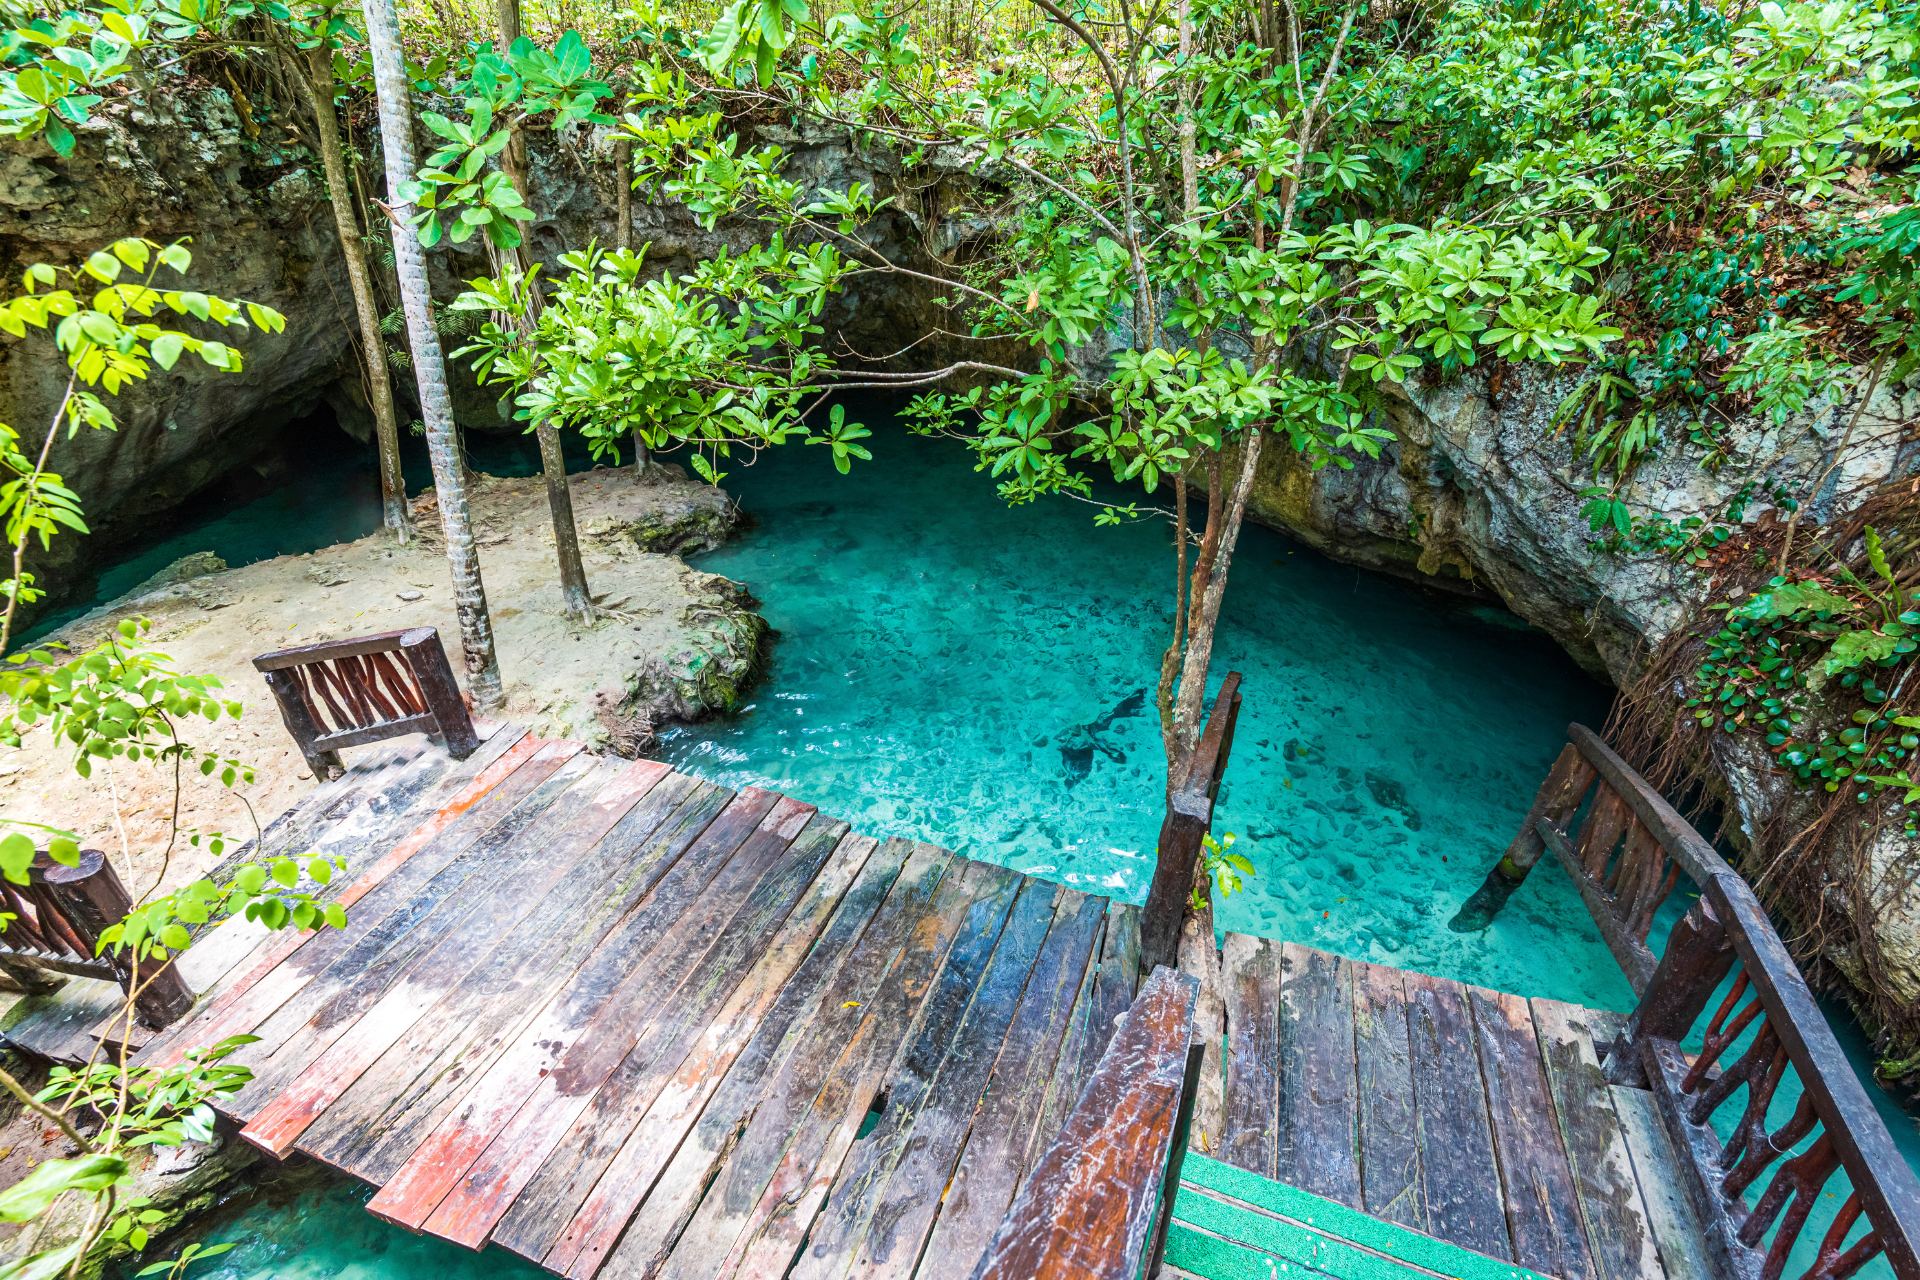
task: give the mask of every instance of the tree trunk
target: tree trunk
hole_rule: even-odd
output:
[[[578,536],[558,433],[549,420],[544,419],[535,426],[554,533],[564,611],[570,620],[590,624],[596,617],[580,553]],[[529,245],[529,226],[519,223],[521,242],[513,251],[512,260],[527,283],[528,301],[520,322],[522,333],[531,336],[536,327],[542,304],[541,291],[530,275],[533,261]],[[527,155],[523,134],[516,126],[500,157],[501,165],[523,203],[531,209]],[[496,0],[498,26],[497,47],[504,58],[521,33],[518,0]]]
[[[1239,472],[1221,520],[1217,549],[1203,587],[1196,571],[1193,597],[1189,607],[1188,640],[1175,711],[1176,731],[1181,741],[1181,775],[1169,780],[1175,786],[1185,783],[1184,770],[1191,757],[1204,712],[1206,678],[1229,570],[1261,451],[1262,431],[1249,428],[1241,452]],[[1223,487],[1219,479],[1212,485],[1216,493]]]
[[[411,540],[413,533],[401,465],[397,425],[383,335],[354,198],[346,170],[334,102],[334,77],[331,51],[323,42],[308,51],[308,74],[291,67],[293,81],[306,92],[314,115],[327,185],[357,313],[368,380],[368,392],[375,419],[382,488],[383,523],[402,544]]]
[[[460,458],[439,339],[434,326],[424,257],[416,235],[403,223],[407,205],[397,204],[394,212],[401,221],[392,237],[399,283],[454,590],[470,699],[478,710],[492,710],[503,701],[502,682],[469,514],[463,462]],[[410,122],[409,85],[403,73],[393,0],[369,0],[364,9],[379,111],[389,193],[397,200],[402,184],[413,178],[414,166]]]
[[[614,147],[614,159],[618,174],[617,191],[617,208],[615,234],[615,247],[618,251],[631,249],[632,145],[630,141],[618,141]]]

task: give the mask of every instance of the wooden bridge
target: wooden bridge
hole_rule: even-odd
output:
[[[347,925],[294,936],[230,919],[176,961],[194,1008],[138,1048],[140,1063],[165,1064],[238,1035],[254,1081],[220,1108],[269,1153],[304,1153],[378,1187],[368,1208],[389,1221],[475,1249],[493,1243],[566,1277],[1136,1277],[1160,1264],[1220,1280],[1300,1269],[1345,1280],[1418,1275],[1576,1280],[1779,1280],[1816,1202],[1843,1169],[1852,1187],[1801,1278],[1838,1280],[1883,1254],[1901,1280],[1920,1280],[1913,1244],[1920,1192],[1746,885],[1598,739],[1579,727],[1490,883],[1507,895],[1549,849],[1573,877],[1641,1000],[1624,1015],[1523,998],[1233,933],[1224,943],[1224,1038],[1195,1034],[1196,983],[1166,967],[1147,969],[1138,911],[914,841],[869,838],[787,796],[714,784],[497,725],[460,760],[415,737],[374,749],[273,824],[252,856],[338,856],[350,869],[331,889]],[[8,1038],[50,1058],[86,1058],[108,1033],[71,997],[14,1026]],[[1231,688],[1214,714],[1208,758],[1168,823],[1183,846],[1204,828],[1231,735]],[[1702,893],[1656,959],[1647,945],[1653,910],[1684,874]],[[1766,1109],[1789,1070],[1804,1090],[1792,1121],[1769,1132]],[[1225,1105],[1188,1135],[1193,1101],[1204,1072],[1217,1071]],[[427,696],[409,715],[465,719]],[[1681,1049],[1705,1016],[1704,1050]],[[59,914],[51,889],[28,908]]]

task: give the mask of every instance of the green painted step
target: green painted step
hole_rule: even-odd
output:
[[[1209,1280],[1269,1280],[1299,1272],[1342,1280],[1405,1280],[1417,1276],[1437,1276],[1463,1280],[1551,1280],[1525,1268],[1500,1261],[1189,1151],[1185,1156],[1164,1258],[1168,1264]]]

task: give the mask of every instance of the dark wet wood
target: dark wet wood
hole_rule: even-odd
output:
[[[1619,1028],[1618,1018],[1554,1001],[1535,999],[1531,1004],[1562,1139],[1576,1182],[1591,1252],[1592,1274],[1602,1280],[1658,1280],[1664,1274],[1635,1174],[1632,1158],[1594,1047],[1610,1043]]]
[[[1361,1205],[1352,968],[1350,961],[1289,942],[1280,949],[1281,1031],[1276,1153],[1278,1180],[1358,1209]]]
[[[454,759],[465,759],[480,743],[435,628],[426,627],[298,647],[260,655],[253,660],[275,697],[287,728],[319,780],[341,767],[340,750],[417,732],[434,733]]]
[[[1166,813],[1156,845],[1156,865],[1140,915],[1140,959],[1145,968],[1177,965],[1178,936],[1202,844],[1211,827],[1212,811],[1231,750],[1241,697],[1239,692],[1242,676],[1230,671],[1223,680],[1203,731],[1188,762],[1188,775],[1169,789]]]
[[[1581,1211],[1561,1130],[1555,1124],[1555,1109],[1527,999],[1470,986],[1467,993],[1475,1024],[1482,1074],[1505,1193],[1508,1229],[1516,1260],[1523,1266],[1567,1280],[1596,1276],[1583,1234]]]
[[[1065,1068],[1059,1050],[1085,977],[1099,970],[1098,948],[1124,917],[1107,913],[1105,900],[1074,894],[1059,906],[993,1070],[961,1160],[925,1248],[924,1276],[966,1275],[993,1236],[1018,1189],[1029,1153],[1038,1158],[1035,1148],[1051,1142],[1058,1126],[1040,1142],[1039,1128],[1052,1076]],[[1125,938],[1115,950],[1124,955]]]
[[[1430,1234],[1491,1256],[1511,1260],[1514,1255],[1506,1228],[1504,1198],[1498,1177],[1487,1176],[1497,1165],[1471,1014],[1462,984],[1408,972],[1403,975],[1408,998],[1409,1042],[1421,1160],[1422,1192]]]
[[[656,894],[628,923],[627,936],[595,953],[572,980],[566,1000],[545,1010],[447,1118],[385,1183],[368,1208],[391,1221],[418,1230],[456,1189],[533,1094],[547,1088],[577,1045],[588,1053],[606,1046],[589,1041],[588,1033],[610,1001],[625,1009],[644,991],[659,996],[672,968],[688,959],[682,952],[730,918],[779,848],[783,848],[812,812],[804,806],[790,805],[775,828],[761,841],[751,839],[780,801],[774,794],[750,788],[741,792],[705,832],[700,843],[727,860],[709,873],[709,860],[683,861],[697,870],[672,882],[678,894]],[[595,1057],[579,1066],[588,1075],[600,1069],[601,1059]],[[510,1161],[512,1153],[502,1149],[498,1157]]]
[[[1222,981],[1227,1020],[1225,1104],[1222,1129],[1214,1156],[1234,1166],[1271,1177],[1278,1177],[1281,1046],[1281,944],[1233,932],[1226,937],[1222,955]]]
[[[684,977],[672,994],[638,1007],[637,1016],[646,1021],[645,1029],[544,1160],[538,1159],[539,1146],[503,1132],[502,1143],[513,1143],[519,1168],[536,1167],[537,1174],[522,1187],[516,1178],[506,1179],[497,1192],[488,1225],[493,1242],[536,1262],[545,1256],[628,1137],[701,1038],[708,1036],[738,989],[757,971],[767,948],[780,940],[781,932],[841,842],[847,824],[816,814],[773,863],[703,956],[684,958]],[[590,1078],[574,1069],[583,1056],[578,1048],[554,1079],[570,1074],[564,1089],[579,1090]],[[602,1016],[603,1024],[622,1016],[612,1005]],[[844,885],[858,869],[857,864],[835,877]],[[478,1240],[487,1238],[477,1227],[469,1233]],[[815,927],[825,922],[823,912],[814,919]]]
[[[1407,1001],[1401,970],[1356,961],[1353,965],[1354,1023],[1363,1205],[1368,1213],[1423,1231],[1427,1230],[1422,1186],[1413,1079],[1408,1034]]]
[[[548,887],[567,874],[606,832],[664,775],[664,768],[652,762],[637,762],[607,774],[597,768],[589,777],[600,784],[590,804],[555,830],[542,831],[523,866],[527,883],[503,882],[492,886],[495,891],[406,967],[404,981],[393,983],[309,1062],[250,1120],[241,1136],[278,1157],[286,1155],[299,1135],[448,992],[455,989],[496,944],[501,934],[535,910]],[[541,857],[547,836],[556,844]]]
[[[550,1270],[591,1277],[617,1242],[623,1228],[680,1148],[681,1141],[712,1106],[724,1111],[725,1103],[712,1102],[723,1080],[743,1055],[777,1042],[794,1021],[805,1017],[899,872],[910,846],[899,840],[882,846],[869,837],[847,836],[830,864],[756,968],[640,1121],[542,1261]],[[851,887],[840,876],[853,875]]]
[[[966,933],[952,948],[912,1040],[886,1081],[887,1106],[872,1131],[857,1143],[843,1166],[831,1204],[813,1221],[803,1249],[789,1274],[796,1280],[835,1277],[851,1268],[870,1276],[911,1276],[935,1212],[950,1182],[961,1145],[1054,916],[1056,900],[1070,892],[1048,882],[1024,881],[983,966],[971,963]]]
[[[749,1174],[736,1182],[724,1171],[748,1121],[768,1105],[797,1107],[806,1084],[791,1079],[787,1068],[796,1056],[817,1061],[860,1023],[859,1015],[922,915],[935,899],[953,857],[946,850],[892,839],[876,855],[848,898],[851,910],[829,933],[839,949],[822,944],[799,970],[792,985],[737,1058],[638,1210],[606,1263],[605,1275],[654,1275],[666,1261],[708,1189],[743,1209],[764,1185]]]
[[[368,1181],[383,1183],[614,930],[622,916],[644,897],[730,800],[733,793],[675,776],[656,786],[601,842],[599,854],[549,896],[544,911],[518,925],[487,959],[375,1062],[303,1137],[302,1148]]]
[[[1161,1208],[1169,1155],[1180,1117],[1198,983],[1193,979],[1162,966],[1147,981],[1061,1134],[1039,1162],[973,1273],[973,1280],[1095,1280],[1132,1280],[1142,1272]]]

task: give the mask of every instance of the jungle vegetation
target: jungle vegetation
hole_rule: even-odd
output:
[[[1920,693],[1901,701],[1917,625],[1911,511],[1891,506],[1876,529],[1797,530],[1798,506],[1820,475],[1766,477],[1785,522],[1758,544],[1735,512],[1689,523],[1634,505],[1623,486],[1656,453],[1721,466],[1727,425],[1746,412],[1794,422],[1920,369],[1914,322],[1920,4],[1622,0],[929,0],[848,5],[802,1],[370,0],[3,0],[0,133],[68,155],[89,118],[129,100],[158,110],[187,92],[227,93],[256,146],[298,149],[323,176],[347,257],[394,538],[412,538],[397,465],[404,402],[429,442],[471,698],[488,708],[502,689],[444,369],[461,359],[510,396],[546,459],[563,598],[581,626],[597,618],[558,464],[561,432],[618,462],[677,456],[712,483],[765,447],[813,447],[839,472],[871,461],[871,435],[836,393],[875,386],[911,394],[910,421],[969,447],[1008,502],[1085,501],[1090,525],[1147,519],[1171,524],[1168,629],[1157,694],[1170,788],[1183,781],[1201,725],[1215,630],[1250,490],[1263,452],[1293,450],[1311,467],[1349,466],[1392,443],[1379,408],[1402,385],[1570,366],[1578,374],[1555,419],[1584,467],[1596,555],[1666,555],[1694,568],[1725,615],[1688,639],[1689,733],[1752,734],[1829,809],[1895,822],[1912,799]],[[38,267],[10,293],[0,330],[53,329],[76,383],[56,419],[4,428],[10,607],[36,590],[22,557],[30,541],[85,534],[85,512],[45,461],[55,434],[114,427],[105,392],[189,353],[219,369],[241,358],[207,326],[241,323],[242,306],[147,281],[191,264],[183,248],[125,241],[68,268]],[[244,1081],[213,1058],[162,1081],[94,1068],[29,1102],[66,1126],[76,1107],[106,1116],[77,1160],[0,1199],[0,1217],[31,1217],[64,1193],[94,1198],[87,1234],[73,1250],[27,1262],[12,1275],[78,1274],[91,1252],[138,1241],[140,1212],[114,1199],[131,1145],[188,1137],[207,1099]],[[1,679],[22,724],[51,718],[78,754],[209,767],[171,732],[174,717],[233,710],[142,646],[137,629],[92,655],[18,654]],[[861,278],[888,274],[938,289],[948,333],[984,353],[931,366],[904,352],[850,352],[825,329],[828,302]],[[615,239],[537,262],[527,232],[540,218],[526,144],[534,133],[611,174],[622,195]],[[277,864],[150,903],[120,941],[164,952],[228,908],[313,924],[322,907],[272,890],[327,871]],[[881,255],[867,229],[922,176],[966,174],[983,232],[917,266]],[[757,227],[751,247],[667,276],[630,236],[631,201],[676,202],[706,224]],[[898,161],[900,190],[807,188],[777,141],[795,132],[836,132]],[[425,257],[445,242],[483,246],[491,269],[455,301],[429,294]],[[71,854],[70,834],[16,832],[0,850],[0,870],[18,879],[37,839]],[[1816,670],[1853,683],[1834,725],[1803,697]]]

